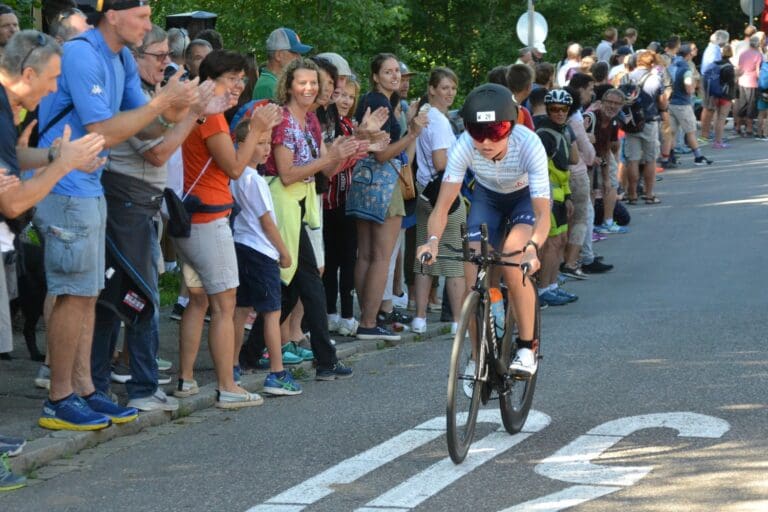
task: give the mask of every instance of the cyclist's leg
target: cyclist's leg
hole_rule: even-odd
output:
[[[526,278],[525,286],[523,286],[523,276],[519,267],[503,266],[504,279],[509,292],[519,330],[519,336],[521,340],[532,340],[534,335],[535,299],[536,287]],[[503,252],[520,251],[530,239],[533,232],[532,225],[519,223],[514,225],[505,242]],[[508,259],[513,262],[519,263],[522,255],[517,255]]]

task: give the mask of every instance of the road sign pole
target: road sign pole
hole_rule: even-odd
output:
[[[528,0],[528,28],[529,26],[528,35],[528,42],[527,47],[532,48],[535,42],[534,37],[534,5],[533,0]]]

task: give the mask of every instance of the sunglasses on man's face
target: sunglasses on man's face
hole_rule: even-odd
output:
[[[512,130],[513,124],[509,121],[499,121],[501,122],[489,123],[467,123],[466,128],[471,137],[478,142],[483,142],[487,139],[493,142],[498,142],[508,136]]]

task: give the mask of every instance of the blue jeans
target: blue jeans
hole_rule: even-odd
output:
[[[154,315],[130,325],[125,325],[125,345],[130,353],[131,378],[126,384],[129,399],[149,397],[158,389],[158,372],[156,360],[159,344],[159,300],[158,275],[155,271],[147,282],[152,290],[152,299],[154,306]],[[91,358],[91,370],[93,383],[97,390],[108,393],[110,382],[111,362],[120,331],[121,321],[114,311],[99,304],[96,308],[96,317]],[[136,243],[148,243],[152,249],[152,260],[155,265],[159,257],[159,246],[154,221],[150,216],[145,220],[152,225],[150,239],[143,241],[137,240]]]

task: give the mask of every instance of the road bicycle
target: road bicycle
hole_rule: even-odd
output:
[[[462,257],[437,256],[444,259],[453,259],[471,263],[478,267],[477,280],[463,303],[460,319],[453,343],[448,380],[446,414],[448,451],[454,463],[459,464],[465,459],[474,435],[479,408],[493,399],[498,399],[503,425],[510,434],[515,434],[522,429],[530,410],[535,389],[538,371],[532,377],[524,377],[512,374],[509,369],[517,349],[515,340],[517,332],[513,309],[510,301],[506,301],[504,329],[503,335],[499,338],[496,331],[496,323],[491,306],[491,269],[498,266],[522,266],[504,259],[519,255],[522,251],[503,253],[489,250],[487,224],[480,227],[481,236],[479,252],[469,248],[466,225],[461,225],[462,249],[453,249]],[[534,347],[539,346],[535,356],[541,360],[540,311],[534,278],[523,265],[523,283],[533,287],[532,293],[536,296],[534,330]]]

